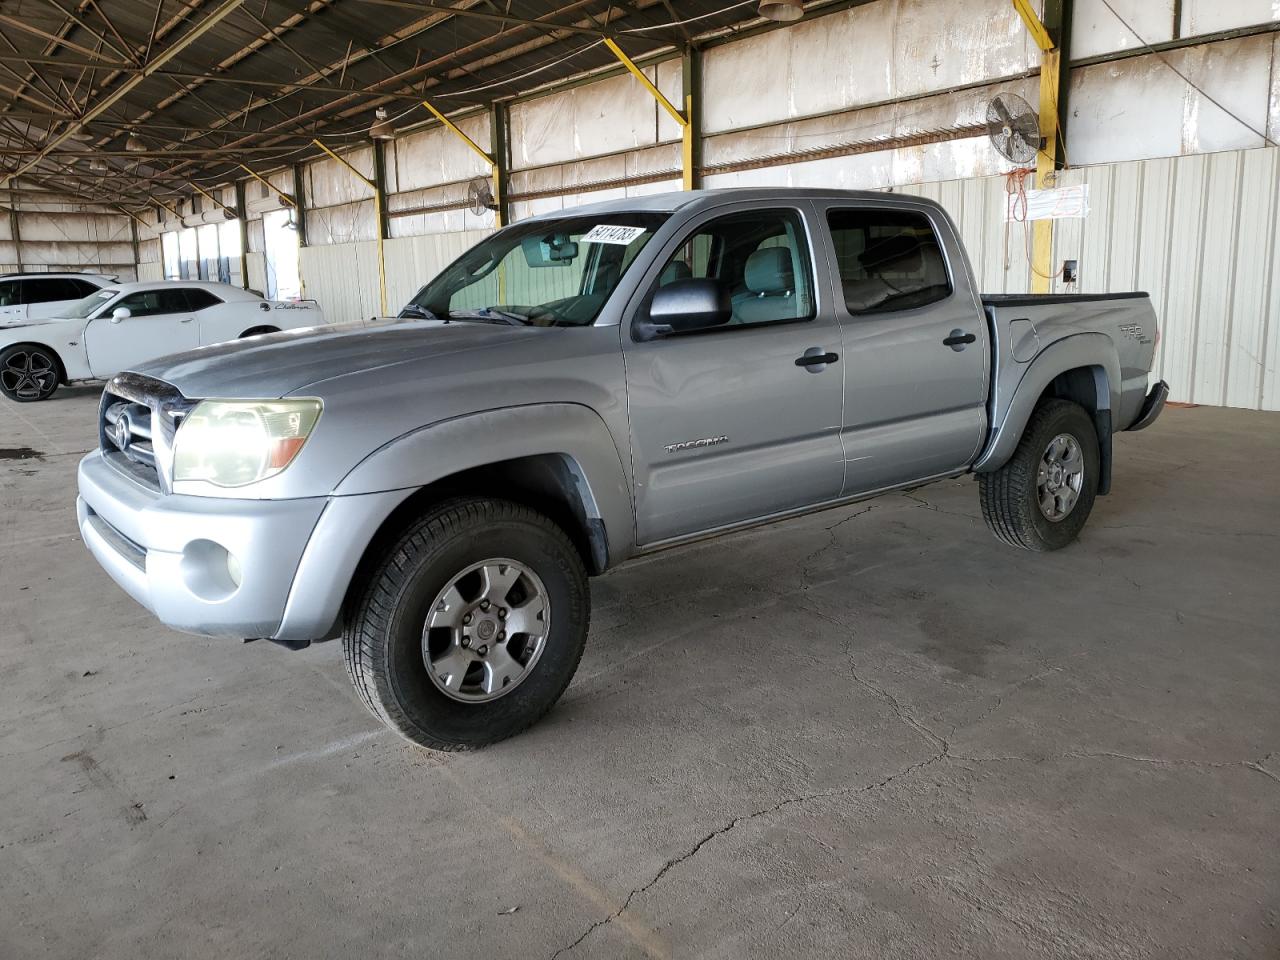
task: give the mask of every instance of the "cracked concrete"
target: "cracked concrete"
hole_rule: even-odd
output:
[[[971,480],[945,482],[651,558],[593,582],[593,635],[578,676],[555,712],[525,736],[477,754],[442,757],[415,750],[380,729],[349,694],[339,648],[329,643],[303,652],[178,636],[160,627],[107,580],[74,537],[73,455],[91,443],[96,390],[77,388],[0,425],[0,446],[42,453],[0,467],[0,957],[432,957],[906,957],[1274,957],[1280,948],[1275,830],[1280,821],[1280,671],[1274,478],[1280,471],[1280,416],[1219,410],[1170,410],[1151,431],[1119,438],[1114,495],[1100,501],[1080,545],[1045,557],[1010,551],[986,534]]]

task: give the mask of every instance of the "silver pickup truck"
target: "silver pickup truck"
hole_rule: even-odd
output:
[[[983,296],[977,291],[954,225],[938,204],[903,196],[833,190],[693,191],[613,201],[526,220],[483,240],[425,286],[395,320],[286,332],[200,349],[140,367],[109,380],[100,407],[100,447],[80,462],[78,516],[84,542],[117,582],[168,626],[198,634],[273,639],[292,647],[341,635],[354,687],[373,714],[415,743],[439,749],[473,749],[513,735],[545,714],[570,682],[584,649],[591,607],[587,579],[643,553],[940,478],[976,473],[984,518],[1002,542],[1040,552],[1069,545],[1110,483],[1114,432],[1144,428],[1160,414],[1168,387],[1147,384],[1158,329],[1148,296]]]

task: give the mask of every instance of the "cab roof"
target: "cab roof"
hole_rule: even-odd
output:
[[[256,294],[233,285],[219,282],[178,280],[152,280],[108,284],[109,289],[125,294],[150,291],[172,287],[180,287],[184,289],[200,289],[208,291],[226,302],[260,302],[263,298]]]
[[[923,198],[912,195],[877,191],[787,187],[733,187],[665,192],[644,196],[620,198],[546,212],[519,222],[525,222],[579,215],[599,215],[618,212],[662,212],[671,213],[686,207],[712,207],[725,202],[751,201],[770,202],[803,200],[807,199],[857,201],[889,201],[900,199],[918,203],[933,203]]]

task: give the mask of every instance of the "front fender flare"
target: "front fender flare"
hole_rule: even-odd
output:
[[[1044,350],[1027,366],[1016,386],[1003,397],[997,388],[992,416],[993,430],[986,446],[973,467],[974,472],[992,472],[1003,466],[1012,455],[1040,398],[1056,377],[1072,369],[1093,368],[1098,419],[1107,421],[1106,437],[1099,429],[1099,444],[1105,445],[1104,460],[1109,462],[1110,414],[1119,405],[1121,384],[1119,360],[1111,339],[1102,333],[1080,333],[1055,342]]]
[[[396,438],[368,455],[341,480],[332,494],[340,496],[419,488],[465,470],[523,457],[556,454],[565,456],[579,486],[578,492],[587,516],[600,521],[605,528],[610,566],[634,552],[635,528],[631,491],[616,442],[602,418],[588,406],[572,403],[545,403],[492,409],[430,424]]]

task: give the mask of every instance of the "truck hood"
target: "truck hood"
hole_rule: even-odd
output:
[[[304,391],[332,378],[456,354],[544,332],[538,329],[483,322],[424,320],[410,318],[359,322],[305,328],[219,344],[161,358],[136,368],[134,372],[158,378],[175,386],[188,398],[275,398]]]

